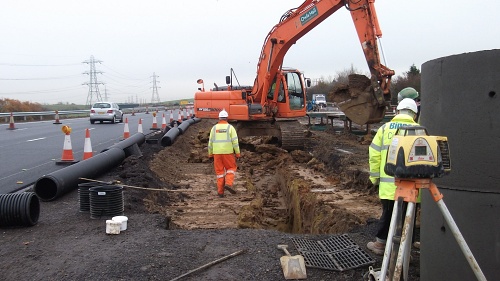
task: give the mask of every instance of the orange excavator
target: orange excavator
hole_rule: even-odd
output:
[[[229,115],[228,121],[235,123],[239,137],[252,136],[275,136],[283,148],[290,150],[303,148],[305,134],[296,118],[306,116],[306,87],[310,86],[310,79],[305,79],[300,70],[282,67],[285,55],[292,45],[299,39],[335,12],[344,7],[350,12],[372,77],[359,80],[357,76],[349,77],[349,85],[339,90],[334,96],[334,100],[347,117],[357,124],[367,124],[379,122],[384,116],[390,96],[390,82],[394,71],[381,64],[377,41],[382,36],[374,6],[375,0],[307,0],[298,7],[287,11],[281,18],[279,23],[272,28],[265,39],[257,65],[257,74],[253,86],[233,85],[233,70],[226,78],[226,86],[220,87],[216,85],[214,89],[205,92],[204,86],[195,93],[194,104],[196,117],[217,119],[220,111],[225,108]],[[199,78],[198,83],[202,84],[203,80]]]

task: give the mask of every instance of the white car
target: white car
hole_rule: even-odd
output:
[[[100,121],[101,124],[104,121],[109,121],[112,123],[123,122],[123,113],[117,103],[109,102],[97,102],[93,104],[93,105],[90,111],[90,123],[93,124],[97,121]]]

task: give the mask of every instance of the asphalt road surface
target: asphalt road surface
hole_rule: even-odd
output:
[[[56,165],[56,161],[61,160],[64,144],[65,135],[62,131],[62,126],[70,126],[72,131],[70,135],[73,154],[75,160],[82,160],[83,156],[86,128],[90,131],[91,144],[94,155],[123,139],[125,122],[112,124],[108,122],[91,124],[88,117],[73,119],[60,119],[61,124],[53,124],[55,121],[44,121],[23,123],[19,122],[15,123],[15,130],[8,130],[10,124],[0,124],[0,194],[10,193],[23,189],[32,185],[41,177],[65,167],[64,165]],[[153,126],[153,114],[138,113],[133,116],[129,114],[124,115],[128,122],[129,131],[131,135],[138,132],[139,119],[142,119],[143,132],[147,134]],[[156,120],[157,126],[161,127],[164,113],[167,125],[170,120],[170,111],[158,113]],[[178,113],[174,111],[173,117],[175,121],[178,117]]]

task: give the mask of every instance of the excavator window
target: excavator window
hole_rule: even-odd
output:
[[[291,72],[287,73],[286,78],[288,89],[290,105],[290,109],[300,109],[304,107],[305,106],[305,102],[302,84],[301,81],[299,74],[294,72]]]

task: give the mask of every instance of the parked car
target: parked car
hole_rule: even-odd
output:
[[[94,125],[95,121],[100,121],[101,124],[104,121],[109,121],[112,123],[123,122],[123,113],[119,108],[118,104],[111,102],[97,102],[93,104],[93,105],[90,111],[90,123]]]

